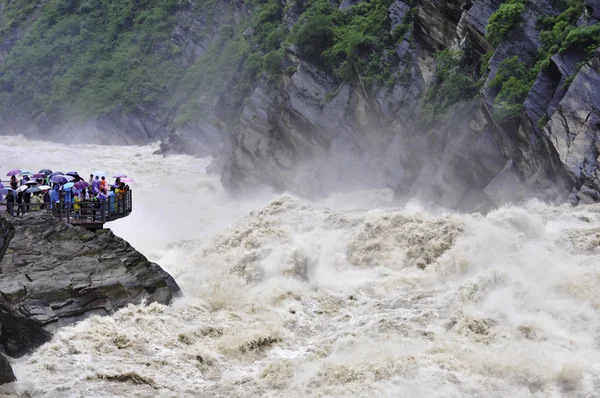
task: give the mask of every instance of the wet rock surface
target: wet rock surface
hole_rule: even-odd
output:
[[[595,53],[594,58],[583,67],[570,85],[564,96],[544,129],[544,133],[551,141],[559,156],[562,163],[566,166],[576,185],[579,190],[578,201],[585,197],[592,201],[597,201],[597,190],[600,185],[598,170],[598,159],[600,150],[598,146],[598,133],[600,129],[600,94],[597,89],[600,85],[600,50]]]
[[[1,249],[0,254],[0,322],[2,326],[0,342],[4,351],[11,356],[20,356],[36,348],[50,339],[51,333],[59,327],[71,324],[94,315],[107,315],[132,303],[153,302],[168,304],[181,292],[174,279],[158,265],[149,261],[126,242],[107,230],[95,233],[62,223],[45,212],[28,213],[24,218],[14,218],[4,215],[0,216]]]
[[[16,381],[16,378],[14,374],[11,366],[8,360],[4,355],[0,354],[0,384],[4,384]]]

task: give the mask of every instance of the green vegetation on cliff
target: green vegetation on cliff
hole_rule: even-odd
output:
[[[550,16],[542,18],[538,21],[540,28],[540,40],[543,44],[539,50],[539,58],[536,68],[539,69],[544,68],[549,64],[551,55],[566,51],[568,48],[577,47],[584,51],[586,60],[591,58],[593,52],[600,44],[600,25],[596,24],[587,26],[577,26],[577,22],[585,10],[584,4],[582,0],[569,0],[567,3],[567,8],[557,16]]]
[[[235,113],[260,77],[263,71],[270,80],[277,75],[283,55],[282,45],[288,34],[282,21],[283,5],[278,0],[255,0],[247,4],[256,16],[253,20],[248,15],[236,24],[222,25],[217,37],[209,46],[206,52],[196,63],[186,70],[175,96],[171,103],[171,107],[177,115],[174,121],[177,126],[202,117],[213,105],[209,99],[219,97],[222,102],[219,106],[222,112]],[[248,29],[253,31],[247,38],[242,34]]]
[[[297,45],[301,55],[319,64],[335,74],[340,79],[346,81],[357,77],[369,84],[380,83],[389,78],[390,64],[391,60],[386,54],[391,52],[400,34],[405,34],[399,30],[390,33],[391,25],[388,16],[388,10],[393,1],[389,0],[374,0],[367,2],[361,2],[344,13],[340,11],[325,0],[313,0],[307,10],[293,30],[291,35],[293,42]]]
[[[592,56],[593,52],[600,44],[600,24],[586,25],[581,25],[580,19],[585,15],[585,8],[582,0],[567,0],[556,4],[563,9],[558,15],[539,18],[538,23],[540,30],[539,38],[542,44],[538,50],[535,66],[527,67],[517,56],[508,57],[501,62],[495,78],[490,82],[490,86],[500,90],[494,101],[494,117],[501,121],[517,117],[522,109],[522,104],[533,84],[537,73],[548,66],[553,55],[574,48],[583,53],[583,60],[578,66],[582,65]],[[497,11],[490,17],[487,28],[488,32],[486,38],[494,45],[499,45],[507,36],[511,29],[519,22],[521,14],[525,8],[523,0],[509,0],[501,5]],[[482,68],[487,69],[489,58],[488,53],[482,63]]]
[[[0,22],[0,34],[4,35],[9,32],[12,28],[17,28],[35,11],[38,0],[13,0],[11,1],[4,1],[4,7],[3,12],[4,16]]]
[[[420,122],[425,125],[429,124],[436,120],[445,117],[446,111],[450,106],[460,101],[472,99],[477,90],[474,86],[474,80],[462,70],[461,65],[463,54],[457,51],[447,49],[436,53],[435,57],[436,65],[436,70],[434,78],[423,98],[423,110],[420,118]]]
[[[374,0],[358,4],[346,12],[342,12],[325,0],[313,0],[308,3],[299,21],[288,31],[282,18],[286,7],[279,0],[255,0],[247,5],[253,8],[255,17],[234,25],[223,26],[218,38],[209,47],[206,54],[194,65],[186,71],[178,92],[182,97],[176,99],[174,106],[177,110],[176,124],[181,125],[201,115],[207,105],[206,98],[218,95],[225,100],[224,107],[235,113],[263,72],[268,81],[275,81],[279,75],[285,49],[294,43],[301,58],[314,63],[345,82],[357,78],[368,85],[382,83],[390,78],[390,56],[385,56],[394,45],[398,38],[390,32],[391,26],[388,16],[388,9],[393,0]],[[249,27],[254,33],[247,39],[241,34]]]
[[[177,60],[180,49],[169,41],[179,0],[52,0],[40,5],[41,9],[23,38],[17,42],[0,68],[0,107],[25,114],[34,115],[44,111],[52,120],[66,114],[89,116],[94,116],[120,105],[127,111],[133,109],[136,104],[148,105],[153,103],[167,92],[179,78],[183,70]],[[24,6],[19,14],[14,10],[8,26],[16,26],[25,19],[33,3],[29,1],[20,1]]]
[[[494,46],[499,44],[508,34],[515,25],[520,21],[521,15],[525,9],[525,4],[524,0],[508,0],[501,4],[497,11],[492,14],[488,21],[486,38]]]
[[[516,55],[505,59],[501,62],[495,77],[490,83],[490,87],[500,88],[500,92],[496,97],[494,101],[494,117],[498,120],[505,120],[518,116],[522,108],[522,104],[532,86],[535,77],[535,73],[528,69]]]

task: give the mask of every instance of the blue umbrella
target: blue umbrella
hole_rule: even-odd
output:
[[[68,182],[67,178],[62,175],[56,175],[52,177],[50,181],[54,183],[63,184],[67,183]]]
[[[68,183],[63,186],[63,189],[71,189],[74,185],[73,181]]]
[[[57,175],[63,175],[65,174],[59,171],[55,172],[54,172],[49,175],[50,179],[51,178]]]

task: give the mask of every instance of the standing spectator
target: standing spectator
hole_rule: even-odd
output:
[[[46,191],[43,193],[43,197],[42,197],[44,205],[43,207],[44,209],[48,209],[51,207],[49,206],[50,200],[50,195],[48,191]]]
[[[36,211],[40,210],[40,205],[43,204],[43,201],[39,194],[40,193],[34,193],[31,199],[31,205],[30,210],[32,211]]]
[[[106,195],[108,192],[108,184],[104,176],[102,176],[100,184],[100,191]]]
[[[80,214],[80,210],[81,206],[80,205],[81,199],[78,193],[76,192],[75,191],[73,200],[74,204],[73,209],[74,207],[75,214],[79,216]]]
[[[23,194],[24,209],[26,213],[30,211],[31,193],[29,193],[25,191]]]
[[[110,188],[110,191],[108,195],[109,207],[109,212],[113,212],[116,210],[115,203],[116,194],[115,193],[115,188],[114,186]]]
[[[71,189],[65,189],[62,191],[64,194],[64,200],[66,204],[66,208],[69,209],[71,208],[72,200],[72,194]]]
[[[98,176],[95,176],[95,178],[93,181],[91,185],[92,189],[92,194],[95,195],[99,192],[100,186],[100,181]]]
[[[6,204],[7,212],[12,216],[14,215],[14,211],[13,209],[14,207],[15,197],[12,190],[9,190],[6,196]]]
[[[16,197],[17,209],[17,216],[22,215],[24,215],[25,211],[25,208],[23,202],[24,201],[23,196],[23,192],[18,192]]]

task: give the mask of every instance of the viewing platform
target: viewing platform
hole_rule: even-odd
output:
[[[98,201],[85,201],[74,203],[67,203],[60,201],[56,203],[53,209],[47,209],[52,211],[53,215],[65,223],[79,226],[92,231],[103,229],[106,222],[114,221],[129,216],[132,211],[132,191],[129,190],[123,194],[122,198],[115,197],[112,207],[109,199]],[[78,205],[79,209],[74,208]]]
[[[121,197],[115,196],[114,201],[110,201],[109,199],[94,201],[68,202],[60,201],[53,203],[51,209],[49,203],[43,203],[41,210],[31,210],[27,211],[26,204],[20,205],[26,210],[26,214],[29,212],[48,211],[61,221],[65,223],[82,227],[92,231],[96,231],[104,228],[105,223],[113,221],[129,216],[132,211],[132,191],[129,190],[123,193]],[[13,209],[13,214],[16,215],[19,208],[19,204],[15,203]],[[6,211],[5,202],[0,202],[0,211]],[[29,207],[34,206],[29,203]]]

